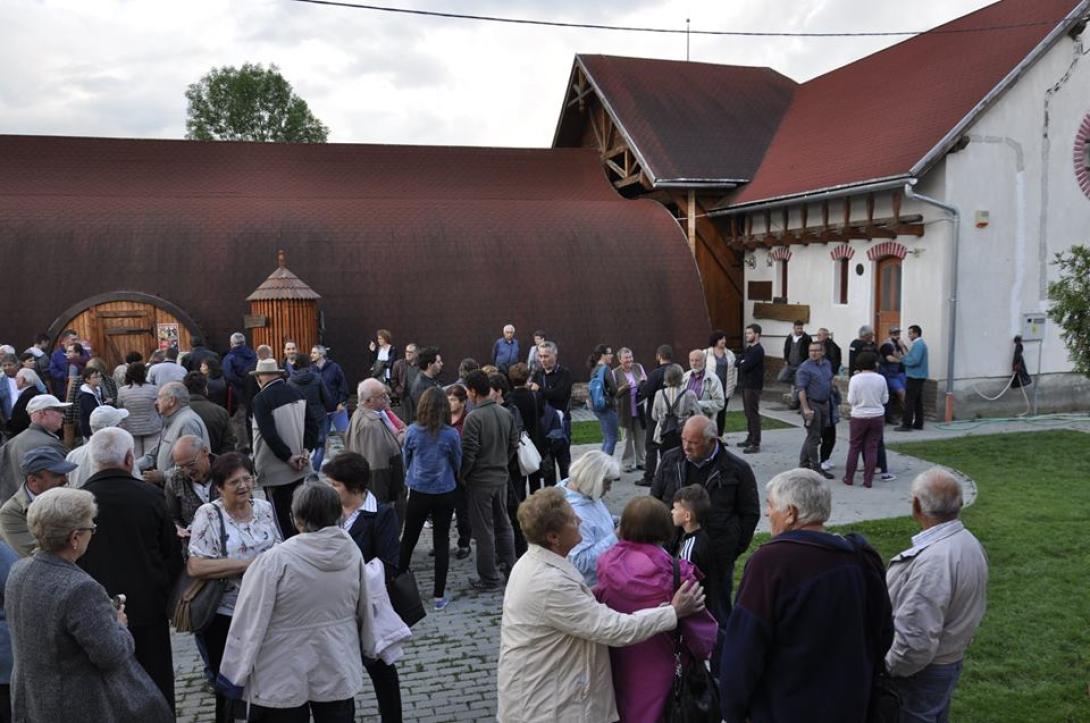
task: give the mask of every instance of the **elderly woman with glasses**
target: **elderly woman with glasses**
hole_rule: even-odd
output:
[[[337,491],[323,483],[310,483],[295,489],[290,512],[299,533],[254,561],[245,575],[235,607],[236,611],[219,671],[220,683],[237,688],[237,693],[251,703],[251,720],[270,720],[324,723],[351,723],[354,719],[354,696],[363,688],[363,666],[360,652],[367,602],[362,554],[350,536],[341,528],[342,504]]]
[[[27,523],[40,548],[34,556],[16,562],[10,573],[4,595],[5,612],[10,628],[15,665],[11,682],[12,718],[18,721],[100,721],[104,722],[145,721],[174,721],[166,699],[134,657],[135,645],[127,626],[123,601],[113,602],[102,586],[75,564],[85,552],[95,530],[96,504],[90,491],[58,487],[38,495],[27,511]]]
[[[517,517],[530,549],[513,566],[504,596],[498,669],[498,721],[511,722],[600,721],[604,723],[618,720],[608,646],[629,646],[677,627],[679,620],[704,609],[704,597],[699,585],[685,581],[667,604],[626,615],[598,602],[567,555],[580,541],[579,520],[560,488],[552,487],[539,490],[520,504]]]
[[[592,588],[597,583],[597,563],[600,556],[618,541],[615,529],[617,523],[601,498],[610,491],[612,484],[620,479],[620,466],[617,460],[603,452],[595,450],[584,454],[571,465],[569,478],[562,483],[566,499],[580,519],[580,529],[581,540],[568,554],[568,558],[582,574],[587,585]]]
[[[228,582],[213,620],[207,628],[196,635],[208,655],[208,666],[214,677],[218,675],[243,575],[258,556],[283,541],[272,505],[268,501],[253,499],[252,492],[255,482],[253,467],[250,459],[238,453],[229,453],[218,457],[211,468],[212,484],[219,495],[218,499],[201,506],[194,516],[190,530],[187,572],[191,577],[210,579],[226,578]],[[226,687],[216,684],[216,721],[231,721],[237,701],[232,700]]]

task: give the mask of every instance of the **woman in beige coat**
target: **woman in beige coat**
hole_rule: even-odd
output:
[[[220,683],[254,706],[253,718],[261,719],[262,709],[277,709],[279,720],[314,721],[318,723],[351,723],[354,719],[354,697],[363,687],[361,639],[366,630],[367,600],[363,578],[363,561],[358,547],[339,524],[342,512],[339,494],[323,482],[301,485],[293,495],[291,513],[300,534],[266,552],[250,565],[243,580],[219,672]]]
[[[612,681],[609,647],[621,647],[641,642],[661,632],[675,629],[679,619],[704,609],[704,596],[700,586],[688,581],[680,587],[670,604],[623,615],[598,602],[566,555],[580,542],[580,521],[558,487],[539,489],[519,506],[518,519],[530,547],[512,569],[504,598],[498,671],[498,720],[502,723],[611,723],[618,720]]]

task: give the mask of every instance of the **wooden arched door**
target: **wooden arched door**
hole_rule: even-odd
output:
[[[878,260],[876,268],[875,309],[875,330],[877,339],[884,339],[889,328],[901,325],[902,275],[902,260],[894,255]]]
[[[120,364],[129,352],[138,352],[146,358],[155,350],[175,345],[183,352],[191,349],[193,336],[203,336],[194,321],[184,310],[161,298],[138,292],[115,292],[92,297],[72,306],[57,318],[50,330],[50,336],[56,341],[62,331],[71,328],[91,347],[92,354],[105,360],[109,369]]]

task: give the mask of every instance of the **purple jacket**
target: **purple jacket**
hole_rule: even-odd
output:
[[[630,614],[638,610],[656,607],[671,600],[674,593],[672,557],[661,547],[650,543],[635,543],[622,540],[601,555],[597,564],[598,583],[594,590],[599,601],[620,612]],[[627,647],[610,649],[614,693],[621,723],[656,723],[662,719],[674,677],[674,632],[659,634],[643,642]],[[699,661],[708,659],[714,645],[717,627],[714,618],[706,611],[680,620],[678,629],[689,652]],[[688,561],[680,560],[680,581],[700,580],[700,574]]]

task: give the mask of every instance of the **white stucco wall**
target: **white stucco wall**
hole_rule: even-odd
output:
[[[1014,335],[1020,331],[1022,314],[1047,310],[1047,282],[1058,277],[1051,261],[1055,253],[1090,241],[1090,202],[1076,182],[1073,153],[1076,130],[1090,111],[1090,56],[1079,43],[1065,36],[968,129],[969,145],[937,164],[917,185],[917,190],[961,209],[960,262],[954,387],[966,398],[974,396],[973,388],[995,392],[1008,375]],[[942,210],[905,198],[901,215],[923,214],[926,232],[923,237],[902,236],[896,240],[911,251],[903,262],[902,326],[919,323],[930,348],[930,377],[946,384],[952,245],[951,224]],[[811,305],[809,332],[826,325],[844,349],[862,324],[873,323],[875,262],[867,260],[866,251],[884,239],[850,242],[855,251],[849,285],[849,305],[834,304],[835,265],[828,254],[837,244],[792,245],[788,301]],[[1057,326],[1050,322],[1043,346],[1043,371],[1055,375],[1055,385],[1071,385],[1070,363]],[[763,324],[768,352],[778,354],[790,324],[752,317],[753,302],[746,299],[746,320]],[[766,266],[766,250],[753,251],[757,268],[746,270],[746,280],[771,280],[778,296],[778,268]],[[889,195],[880,195],[874,216],[889,216]],[[841,201],[831,201],[830,222],[841,223],[843,213]],[[1037,347],[1026,343],[1026,356],[1031,372],[1036,372]],[[819,206],[809,207],[808,226],[820,224]],[[988,227],[975,228],[976,211],[988,212]],[[772,211],[772,230],[783,230],[782,211]],[[794,230],[802,226],[798,209],[790,214],[787,225]],[[853,220],[866,218],[862,200],[853,205]],[[863,264],[863,276],[855,275],[855,264]],[[763,222],[756,222],[754,230],[764,232]]]

